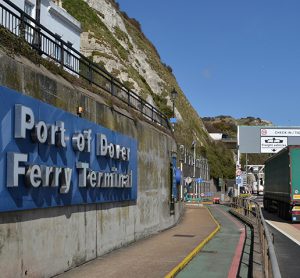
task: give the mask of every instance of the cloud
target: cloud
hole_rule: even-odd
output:
[[[201,72],[201,76],[206,79],[211,79],[212,75],[212,72],[210,68],[204,68]]]

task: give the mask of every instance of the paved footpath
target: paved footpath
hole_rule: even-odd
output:
[[[200,277],[211,278],[240,277],[240,272],[238,276],[238,268],[243,249],[245,236],[244,225],[228,213],[229,208],[224,206],[214,205],[209,207],[214,217],[221,224],[221,229],[214,237],[186,267],[175,277],[178,278],[191,278]],[[243,273],[241,277],[247,277],[249,273]]]
[[[143,240],[140,240],[126,247],[119,249],[65,273],[59,276],[59,278],[94,277],[120,277],[124,278],[128,277],[132,278],[139,277],[155,278],[164,277],[188,255],[206,238],[215,230],[217,226],[207,209],[203,207],[186,208],[185,214],[179,224],[170,229]]]

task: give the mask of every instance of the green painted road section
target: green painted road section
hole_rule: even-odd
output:
[[[229,207],[225,206],[217,205],[208,206],[216,220],[220,223],[221,227],[220,231],[216,234],[212,240],[208,242],[205,246],[195,258],[175,277],[180,278],[188,278],[203,277],[208,278],[212,277],[217,278],[224,278],[228,275],[238,242],[239,242],[241,232],[237,226],[234,222],[230,220],[231,215],[228,213]],[[220,210],[221,210],[229,214],[227,218]]]

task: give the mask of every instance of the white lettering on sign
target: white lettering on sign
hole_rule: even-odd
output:
[[[126,148],[116,144],[110,143],[109,143],[105,134],[97,134],[96,151],[96,155],[99,156],[109,156],[110,158],[119,159],[125,161],[129,161],[130,155],[130,148]]]
[[[44,187],[58,187],[60,193],[68,193],[70,189],[72,181],[72,168],[64,167],[29,164],[29,154],[8,152],[7,155],[7,187],[18,187],[20,178],[23,178],[26,186],[35,188]],[[49,124],[43,121],[36,121],[35,116],[32,109],[23,105],[15,104],[15,114],[14,137],[20,139],[31,138],[32,142],[42,144],[54,145],[59,148],[66,148],[66,129],[63,121],[56,121],[55,124]],[[111,169],[106,172],[90,170],[88,162],[80,162],[76,161],[76,169],[78,173],[78,187],[105,187],[128,188],[132,187],[132,171],[125,171],[125,173],[117,173],[117,168],[110,166]],[[96,156],[104,156],[114,160],[129,161],[130,157],[130,149],[120,145],[109,142],[106,135],[101,133],[96,135]],[[90,153],[92,141],[92,129],[87,129],[82,131],[76,131],[71,137],[72,149],[76,152],[83,152]]]
[[[261,153],[277,153],[288,145],[287,142],[287,137],[261,137]]]
[[[28,155],[20,153],[7,153],[7,187],[18,187],[19,181],[19,176],[24,176],[26,186],[31,187],[37,188],[41,186],[46,187],[60,187],[60,193],[68,193],[70,188],[71,182],[72,170],[71,168],[57,167],[51,167],[43,165],[39,165],[35,164],[28,166],[24,165],[28,163]]]
[[[7,153],[7,187],[18,187],[19,181],[19,175],[24,175],[25,173],[25,169],[24,164],[28,159],[28,155],[26,154],[12,153]],[[19,165],[22,163],[24,165]]]
[[[300,137],[300,129],[284,129],[280,128],[276,129],[272,128],[264,128],[266,129],[261,129],[261,136],[276,136],[293,137]]]
[[[89,169],[89,164],[87,163],[78,162],[76,166],[79,171],[79,187],[91,187],[118,188],[128,188],[132,187],[132,170],[131,172],[126,174],[122,174],[114,172],[106,172],[96,171]]]
[[[42,121],[35,123],[35,119],[33,111],[28,107],[16,103],[15,108],[15,126],[14,137],[19,138],[26,139],[26,132],[30,131],[33,142],[45,143],[47,140],[49,145],[55,145],[59,147],[66,147],[64,122],[59,121],[51,125],[47,125]]]

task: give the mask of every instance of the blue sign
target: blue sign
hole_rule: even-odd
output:
[[[176,161],[176,156],[174,157],[172,157],[172,164],[171,162],[172,166],[172,197],[176,199],[177,199],[177,180],[176,176],[177,172]]]
[[[137,196],[137,140],[108,129],[47,104],[4,87],[0,86],[0,211],[20,210],[70,205],[136,200]]]
[[[182,174],[181,170],[180,169],[176,169],[176,184],[179,185],[181,184]]]
[[[197,178],[196,181],[198,183],[202,183],[204,180],[201,178]]]
[[[172,124],[176,124],[177,122],[177,118],[170,118],[170,123]]]
[[[237,176],[236,179],[236,184],[240,185],[241,183],[242,185],[242,177],[241,176]]]

